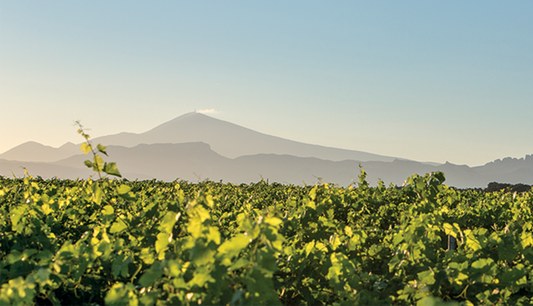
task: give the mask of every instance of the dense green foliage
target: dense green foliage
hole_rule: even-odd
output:
[[[403,188],[368,185],[363,171],[359,183],[347,189],[325,184],[304,187],[264,182],[239,185],[205,182],[195,184],[179,181],[168,183],[157,181],[98,180],[16,179],[0,178],[0,305],[60,304],[123,305],[249,305],[253,304],[318,305],[346,304],[351,305],[437,305],[451,300],[464,304],[513,305],[533,303],[533,252],[532,223],[533,191],[523,193],[456,191],[443,184],[443,173],[411,177]],[[456,248],[449,249],[449,237],[456,237]]]

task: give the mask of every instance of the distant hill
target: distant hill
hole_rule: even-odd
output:
[[[533,184],[533,154],[520,159],[506,158],[472,168],[464,165],[425,163],[400,159],[353,150],[347,150],[302,143],[264,134],[198,113],[188,113],[158,126],[144,133],[123,133],[95,138],[92,143],[108,146],[109,160],[117,162],[117,166],[124,176],[130,179],[156,179],[170,181],[180,178],[190,181],[197,181],[206,179],[237,183],[248,183],[258,181],[262,178],[283,183],[299,184],[306,183],[311,184],[320,181],[334,183],[345,186],[358,179],[360,163],[368,174],[368,180],[375,185],[378,179],[401,186],[405,179],[413,174],[423,174],[435,171],[443,171],[447,178],[446,184],[460,188],[485,187],[489,182]],[[66,178],[85,178],[93,173],[82,164],[89,157],[82,154],[78,145],[68,143],[56,149],[34,142],[27,142],[0,155],[0,175],[12,176],[12,171],[19,177],[23,175],[23,167],[27,168],[31,175],[39,175],[45,178],[53,177]]]
[[[89,177],[92,173],[88,168],[83,168],[79,166],[75,167],[62,166],[57,164],[51,163],[37,162],[15,161],[0,159],[0,175],[11,178],[15,177],[20,178],[24,176],[24,169],[27,169],[29,174],[35,177],[40,176],[46,179],[56,177],[56,178],[67,179],[85,178]]]
[[[533,175],[533,154],[527,155],[523,158],[510,158],[508,157],[501,160],[499,159],[481,166],[472,168],[483,177],[493,177],[493,181],[516,184],[521,183],[528,184],[532,184],[531,178]]]
[[[158,126],[146,132],[137,134],[124,132],[117,134],[93,138],[94,143],[127,147],[132,147],[142,144],[168,143],[173,144],[193,142],[202,142],[210,145],[213,150],[223,156],[233,158],[246,155],[263,154],[284,154],[302,157],[312,157],[335,161],[347,160],[374,161],[392,161],[397,158],[353,150],[347,150],[303,143],[265,134],[225,121],[221,120],[199,113],[188,113]],[[24,161],[38,161],[47,162],[56,161],[80,153],[79,148],[69,142],[58,149],[32,142],[27,142],[0,155],[0,159]]]
[[[195,143],[167,144],[143,144],[130,148],[119,146],[108,146],[109,160],[117,162],[117,166],[123,175],[130,180],[157,179],[167,181],[182,179],[194,182],[207,179],[217,181],[231,182],[236,184],[256,182],[263,178],[273,182],[296,184],[312,184],[321,181],[346,186],[357,181],[361,165],[368,174],[368,181],[375,186],[379,178],[387,184],[402,185],[405,179],[413,174],[423,174],[442,170],[446,176],[446,184],[460,188],[484,187],[491,182],[533,184],[533,154],[521,159],[508,159],[473,168],[463,165],[446,164],[435,166],[418,162],[402,160],[395,160],[391,162],[373,161],[357,161],[353,160],[337,161],[324,160],[312,157],[299,157],[290,155],[268,154],[260,154],[241,156],[233,159],[225,157],[212,150],[206,143]],[[11,176],[12,169],[18,177],[23,175],[23,167],[27,168],[32,176],[40,175],[44,178],[56,176],[60,178],[87,178],[91,173],[82,163],[88,156],[76,155],[60,161],[48,163],[23,162],[0,160],[0,175]],[[502,163],[513,165],[511,172]],[[519,179],[512,177],[512,173],[520,173]]]
[[[0,159],[24,161],[45,162],[51,162],[60,160],[78,154],[84,154],[79,150],[80,146],[69,142],[58,148],[43,145],[37,142],[29,141],[0,154]]]
[[[334,148],[303,143],[265,134],[225,121],[202,114],[193,112],[178,117],[160,125],[146,132],[138,134],[130,133],[123,133],[95,138],[94,142],[98,143],[128,147],[133,147],[139,144],[174,143],[203,142],[210,145],[211,149],[221,155],[230,158],[235,158],[240,156],[260,154],[285,154],[300,157],[314,157],[327,160],[338,161],[349,159],[363,161],[392,161],[397,158],[359,151]]]
[[[119,170],[123,173],[137,173],[137,176],[126,176],[130,179],[156,179],[170,181],[179,178],[194,181],[198,180],[197,175],[205,179],[208,174],[211,178],[215,174],[220,173],[219,168],[230,162],[230,159],[222,156],[211,150],[207,144],[201,143],[185,143],[183,144],[143,144],[130,148],[119,146],[107,146],[107,152],[110,158],[104,157],[104,159],[116,162]],[[52,164],[65,167],[84,167],[83,161],[90,158],[84,155],[78,155]],[[222,179],[217,176],[217,180]]]

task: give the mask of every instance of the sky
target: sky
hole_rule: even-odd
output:
[[[297,1],[99,1],[0,1],[0,153],[30,140],[57,147],[67,142],[79,143],[83,140],[72,123],[79,119],[93,137],[125,132],[139,133],[194,110],[264,133],[302,142],[355,150],[421,161],[446,162],[475,166],[506,157],[522,158],[533,151],[533,1]]]

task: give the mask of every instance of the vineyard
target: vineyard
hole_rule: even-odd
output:
[[[410,177],[402,188],[380,184],[376,187],[370,187],[362,170],[359,182],[347,189],[325,184],[304,187],[265,182],[237,185],[207,181],[203,183],[112,180],[46,180],[28,177],[18,179],[0,178],[0,305],[387,305],[481,305],[524,305],[533,303],[533,253],[532,222],[533,192],[515,193],[501,192],[456,191],[443,184],[445,175],[438,173]]]

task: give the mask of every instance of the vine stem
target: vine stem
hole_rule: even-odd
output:
[[[98,162],[98,160],[96,157],[96,153],[95,153],[92,145],[89,139],[89,135],[85,133],[85,132],[81,123],[78,119],[75,123],[79,128],[78,133],[82,135],[85,139],[86,144],[87,144],[90,149],[90,150],[93,155],[93,159],[96,164],[97,171],[100,181],[102,178]]]

